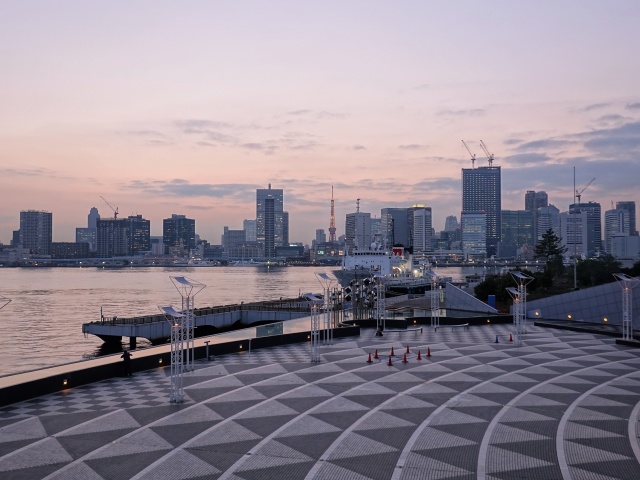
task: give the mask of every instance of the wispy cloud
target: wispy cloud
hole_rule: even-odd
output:
[[[351,149],[356,150],[366,150],[366,147],[362,145],[358,144],[356,144],[352,146]]]
[[[426,145],[416,144],[404,144],[398,146],[399,149],[408,150],[417,150],[425,148],[427,148],[427,146]]]
[[[554,139],[543,139],[541,140],[536,140],[520,144],[516,149],[517,151],[529,150],[554,149],[577,143],[575,141]]]
[[[604,102],[600,103],[596,103],[587,105],[577,110],[579,112],[589,112],[591,111],[603,109],[608,107],[612,105],[612,103],[610,102]]]
[[[475,117],[485,115],[486,111],[485,109],[464,109],[458,110],[448,109],[444,109],[437,112],[437,115],[442,116],[473,116]]]
[[[217,184],[195,183],[182,179],[174,179],[169,181],[157,180],[134,180],[123,186],[124,188],[150,195],[188,198],[197,197],[226,198],[241,199],[245,200],[255,194],[255,189],[260,187],[254,184]]]
[[[640,110],[640,102],[635,102],[631,103],[628,103],[625,108],[631,110]]]

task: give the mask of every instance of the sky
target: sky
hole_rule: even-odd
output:
[[[603,211],[617,201],[640,200],[640,63],[638,59],[640,2],[617,0],[517,1],[292,1],[124,1],[102,0],[0,1],[0,242],[8,243],[19,224],[19,211],[33,209],[53,212],[53,241],[75,241],[75,227],[85,227],[90,207],[97,207],[104,218],[114,213],[102,197],[123,216],[139,213],[151,221],[151,235],[162,235],[162,219],[177,213],[196,219],[197,234],[217,245],[224,226],[241,230],[243,219],[255,219],[255,189],[271,187],[284,189],[284,207],[290,214],[290,240],[310,243],[318,227],[329,231],[331,186],[334,190],[337,234],[344,233],[344,216],[357,208],[378,217],[382,208],[425,204],[433,208],[433,228],[442,230],[447,215],[461,216],[461,168],[471,168],[471,160],[461,141],[465,140],[481,166],[488,163],[478,141],[483,140],[502,169],[502,209],[523,209],[526,190],[546,190],[550,201],[564,212],[573,201],[574,166],[578,190],[589,184],[581,200],[601,202]]]

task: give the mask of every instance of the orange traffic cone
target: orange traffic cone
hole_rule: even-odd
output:
[[[369,353],[367,363],[372,363],[372,360],[371,353]]]
[[[428,347],[427,353],[427,357],[431,357],[430,347]]]
[[[392,359],[392,358],[390,355],[388,361],[388,366],[393,366]]]
[[[403,357],[403,358],[402,362],[404,363],[408,363],[407,358],[407,354],[405,353]]]
[[[392,346],[390,355],[393,356],[395,356],[394,351],[394,347]]]
[[[512,342],[513,340],[512,333],[511,335],[510,333],[509,342]]]
[[[374,358],[375,359],[379,359],[378,353],[376,348],[374,355],[373,359]]]
[[[418,350],[417,360],[421,360],[422,359],[420,350]]]
[[[408,344],[406,348],[406,353],[409,354],[410,352],[410,348]]]

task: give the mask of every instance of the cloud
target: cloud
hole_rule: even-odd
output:
[[[440,110],[436,115],[443,116],[473,116],[475,117],[484,115],[487,111],[484,109],[468,109],[456,110],[446,109],[444,110]]]
[[[580,112],[588,112],[601,109],[608,107],[612,105],[610,102],[601,102],[603,103],[598,103],[586,105],[586,106],[578,110]]]
[[[356,150],[366,150],[366,147],[362,145],[358,144],[356,144],[352,146],[351,149]]]
[[[515,149],[520,151],[525,150],[550,149],[554,149],[577,143],[574,141],[567,140],[549,139],[542,139],[540,140],[536,140],[524,143],[519,146]]]
[[[416,144],[405,144],[403,145],[399,145],[398,147],[399,149],[408,150],[416,150],[428,147],[426,145]]]
[[[519,154],[511,155],[504,158],[507,163],[512,164],[519,167],[530,165],[537,165],[544,164],[548,163],[551,159],[546,154],[536,153],[521,153]]]
[[[631,110],[640,110],[640,102],[635,102],[631,103],[628,103],[625,108]]]
[[[307,117],[307,119],[342,119],[346,118],[346,115],[341,113],[331,112],[323,110],[300,109],[296,110],[290,111],[280,115],[277,115],[276,118],[284,116],[303,117]]]
[[[597,130],[577,134],[578,137],[585,139],[584,145],[587,149],[594,150],[600,153],[606,153],[611,154],[615,157],[618,158],[631,150],[637,155],[640,144],[640,121],[636,122],[629,122],[617,127]]]
[[[159,180],[134,180],[125,185],[125,188],[155,196],[163,196],[189,198],[198,197],[223,198],[239,198],[245,200],[255,195],[255,189],[260,187],[253,184],[205,184],[191,183],[190,181],[182,179],[174,179],[169,181]]]
[[[148,137],[165,138],[168,136],[163,133],[155,130],[132,130],[128,131],[123,131],[119,134],[125,135],[143,137]]]
[[[2,176],[19,176],[38,177],[57,178],[58,176],[53,170],[41,168],[23,168],[19,169],[11,168],[1,168],[0,172],[2,172]]]
[[[216,128],[214,129],[227,128],[234,126],[229,123],[225,122],[209,120],[201,119],[188,119],[184,120],[179,120],[175,121],[175,125],[182,129],[187,130],[198,130]]]
[[[522,139],[517,138],[513,138],[511,139],[507,139],[502,142],[506,145],[515,145],[524,142],[524,140]]]
[[[624,116],[617,114],[609,114],[607,115],[603,115],[596,119],[596,122],[600,124],[608,124],[626,122],[633,121],[633,118]]]

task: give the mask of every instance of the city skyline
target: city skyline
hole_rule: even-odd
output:
[[[328,231],[333,184],[337,233],[344,234],[344,220],[361,198],[361,211],[378,215],[382,208],[407,207],[419,202],[432,207],[434,229],[442,230],[446,216],[461,212],[461,169],[472,165],[461,139],[477,154],[476,166],[488,165],[478,141],[482,138],[502,169],[502,209],[523,210],[526,190],[547,191],[550,202],[564,212],[573,201],[573,166],[578,190],[596,179],[582,195],[582,202],[598,201],[605,212],[613,201],[640,201],[640,97],[637,93],[640,65],[631,60],[640,36],[634,21],[640,17],[640,5],[632,3],[570,2],[493,2],[489,4],[412,2],[399,6],[381,2],[324,2],[321,8],[292,2],[192,3],[187,7],[162,1],[149,5],[64,1],[54,4],[8,2],[0,6],[0,49],[5,60],[0,81],[0,168],[0,241],[8,244],[23,209],[52,211],[55,241],[72,241],[91,207],[98,207],[103,218],[112,212],[100,196],[119,208],[121,217],[140,214],[151,221],[152,235],[161,235],[162,220],[175,212],[196,219],[199,236],[217,244],[224,226],[241,229],[243,220],[255,217],[255,190],[269,185],[284,189],[293,241],[310,242],[317,227]]]

